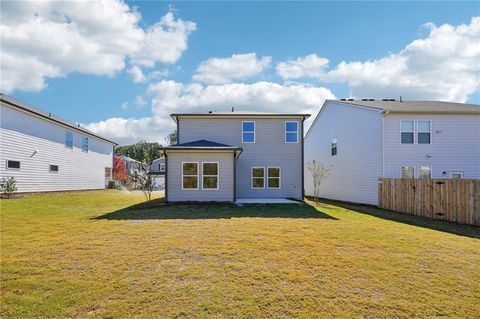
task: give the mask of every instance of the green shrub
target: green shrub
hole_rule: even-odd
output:
[[[4,176],[0,182],[0,190],[6,198],[11,198],[12,194],[17,191],[16,182],[15,178],[13,177],[5,178]]]

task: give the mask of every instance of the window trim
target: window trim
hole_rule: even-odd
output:
[[[212,161],[204,162],[202,160],[202,190],[211,191],[219,190],[220,174],[220,167],[219,162],[210,162]],[[204,175],[204,164],[217,164],[217,175],[208,175]],[[217,177],[217,187],[215,188],[205,188],[204,185],[204,178],[205,176],[208,177]]]
[[[337,138],[333,138],[332,140],[331,138],[330,156],[337,156],[338,154],[338,140]],[[335,154],[333,154],[333,149],[335,148]],[[334,145],[335,143],[335,146]]]
[[[241,136],[242,143],[256,143],[256,122],[254,121],[242,121],[241,124],[242,134],[242,138]],[[253,142],[245,142],[243,136],[244,133],[253,133]],[[243,128],[244,123],[253,123],[254,126],[253,131],[244,131],[244,126]]]
[[[282,177],[281,168],[280,166],[268,166],[266,170],[266,185],[267,189],[281,189],[281,175]],[[269,176],[269,172],[267,171],[271,168],[278,168],[279,172],[279,177],[271,177]],[[270,178],[275,178],[276,179],[278,178],[279,182],[279,187],[270,187],[268,182]]]
[[[417,144],[416,143],[416,129],[417,123],[416,125],[416,120],[412,119],[400,119],[400,144],[411,145]],[[402,133],[409,133],[413,133],[413,143],[403,143],[402,140]],[[413,129],[411,132],[409,131],[403,131],[402,128],[402,122],[406,121],[404,122],[408,121],[413,122]]]
[[[11,160],[7,159],[5,163],[6,165],[6,170],[19,171],[21,170],[21,161],[19,160]],[[19,168],[11,168],[8,166],[8,162],[18,162],[19,164]]]
[[[71,131],[67,130],[66,132],[65,130],[65,148],[70,149],[72,149],[73,151],[74,145],[74,135],[73,131]],[[68,146],[67,140],[68,142],[67,136],[69,132],[71,135],[71,146]]]
[[[415,135],[415,140],[416,144],[423,145],[428,145],[432,144],[432,135],[433,137],[432,130],[432,120],[424,119],[419,119],[415,121],[415,130],[416,128]],[[418,133],[429,133],[430,135],[430,142],[428,143],[418,143]],[[419,121],[425,122],[429,122],[429,128],[430,128],[429,132],[423,131],[419,131],[418,126],[418,122],[421,122]]]
[[[426,167],[430,168],[430,178],[428,179],[433,179],[433,170],[432,166],[422,165],[423,166],[418,166],[417,168],[416,179],[420,179],[419,175],[420,173],[420,168]]]
[[[89,152],[89,138],[86,136],[82,136],[82,152],[87,153]],[[85,144],[86,146],[86,151],[84,148]],[[85,143],[86,140],[86,145]]]
[[[257,190],[258,189],[265,189],[265,180],[266,176],[265,167],[257,166],[252,166],[251,169],[251,189]],[[253,182],[254,178],[260,179],[260,177],[254,177],[253,174],[253,170],[259,168],[263,169],[263,175],[262,180],[263,178],[263,187],[254,187]]]
[[[412,179],[416,179],[416,171],[417,171],[415,166],[413,165],[402,165],[400,168],[400,178],[403,179],[410,179],[408,178],[403,178],[403,168],[405,167],[409,167],[413,168],[413,175]]]
[[[452,179],[452,174],[459,174],[461,176],[460,179],[464,179],[464,172],[462,171],[452,171],[450,172],[449,173],[449,178]]]
[[[59,165],[55,164],[49,164],[49,173],[54,173],[58,174],[59,172]],[[55,171],[51,169],[52,167],[53,166],[57,166],[57,171]]]
[[[285,121],[284,128],[284,133],[285,143],[296,144],[300,143],[299,142],[299,122],[297,121]],[[296,140],[295,142],[291,142],[287,141],[287,133],[292,133],[295,132],[296,134]],[[287,124],[290,123],[296,123],[296,131],[287,131]]]
[[[182,190],[191,190],[189,191],[195,190],[199,190],[199,177],[200,173],[199,170],[200,168],[199,163],[198,161],[194,162],[193,161],[183,162],[182,160],[182,167],[181,165],[182,171]],[[184,175],[183,170],[184,164],[193,164],[193,163],[197,164],[197,174],[195,175]],[[195,188],[184,188],[184,177],[196,177],[197,181],[197,187]]]

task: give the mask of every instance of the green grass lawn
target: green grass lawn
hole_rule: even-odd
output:
[[[142,195],[129,195],[116,190],[28,196],[18,199],[1,201],[1,318],[283,318],[292,317],[311,318],[478,318],[480,311],[480,228],[458,225],[364,207],[331,202],[318,205],[246,205],[242,207],[205,205],[161,206],[150,208],[140,206],[128,207],[144,201]]]

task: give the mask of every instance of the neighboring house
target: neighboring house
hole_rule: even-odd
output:
[[[126,172],[129,177],[132,175],[135,170],[139,170],[142,166],[146,168],[148,166],[147,165],[141,162],[129,157],[124,155],[120,155],[125,164]]]
[[[165,159],[166,158],[162,157],[161,158],[155,159],[150,166],[150,173],[152,176],[155,190],[156,189],[163,190],[165,186],[165,173],[166,169],[165,164]]]
[[[331,168],[330,175],[322,183],[320,189],[320,197],[346,201],[378,205],[378,179],[382,177],[387,178],[459,178],[480,179],[480,105],[443,102],[379,100],[327,100],[324,104],[305,137],[305,162],[318,161]],[[311,173],[305,168],[305,186],[307,195],[313,195],[313,183]]]
[[[2,94],[0,98],[0,178],[7,177],[14,177],[17,182],[18,192],[31,192],[104,189],[112,177],[113,157],[113,149],[116,144],[85,129],[76,124],[66,121],[46,112]]]
[[[178,144],[164,148],[166,163],[166,201],[226,201],[233,202],[240,198],[290,198],[299,200],[303,199],[303,122],[309,115],[305,114],[257,113],[253,112],[211,112],[207,113],[175,114],[170,115],[177,124]]]

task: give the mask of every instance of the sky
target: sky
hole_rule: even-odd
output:
[[[317,114],[325,99],[344,98],[402,98],[406,100],[438,100],[480,104],[480,2],[242,2],[90,1],[39,1],[2,1],[0,17],[0,82],[1,92],[81,125],[94,132],[122,144],[128,144],[143,140],[166,143],[165,137],[176,127],[168,115],[174,112],[198,112],[235,110],[277,112],[303,112]]]

